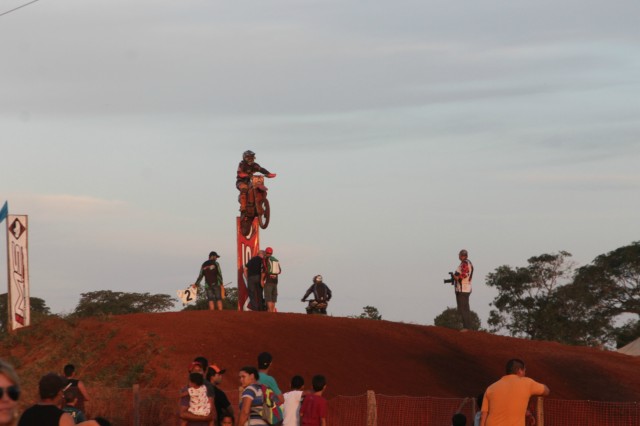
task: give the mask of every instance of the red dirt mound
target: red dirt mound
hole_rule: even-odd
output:
[[[551,398],[609,401],[640,401],[640,358],[595,349],[497,336],[482,332],[462,333],[445,328],[381,321],[281,313],[188,311],[172,313],[129,315],[79,320],[68,325],[69,321],[51,320],[17,334],[21,341],[1,348],[0,356],[17,363],[20,375],[39,375],[49,370],[59,371],[68,360],[77,364],[79,377],[94,383],[100,382],[111,372],[123,378],[122,383],[137,382],[146,387],[179,387],[185,383],[188,363],[196,356],[203,356],[227,370],[224,387],[237,385],[237,371],[244,365],[255,365],[258,352],[270,351],[274,359],[270,373],[276,378],[283,390],[288,389],[290,377],[301,374],[309,384],[313,375],[323,373],[328,379],[327,397],[362,394],[368,390],[387,395],[450,397],[473,396],[501,376],[507,359],[517,357],[526,361],[528,375],[548,385],[552,391]],[[75,341],[73,349],[68,347],[67,341]]]

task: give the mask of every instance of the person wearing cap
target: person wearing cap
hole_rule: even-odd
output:
[[[264,279],[264,297],[267,307],[267,312],[276,312],[275,303],[276,305],[278,292],[277,293],[278,276],[281,271],[279,260],[273,256],[273,250],[270,246],[265,249],[265,257],[263,261]]]
[[[264,300],[262,284],[263,268],[263,260],[265,256],[265,250],[259,250],[256,256],[252,257],[246,264],[244,269],[247,279],[248,295],[249,299],[248,308],[253,311],[264,311]]]
[[[240,193],[239,199],[240,203],[240,213],[245,213],[247,202],[247,194],[252,175],[257,172],[264,174],[268,178],[274,178],[276,175],[263,168],[257,163],[255,163],[255,152],[248,150],[243,153],[243,159],[239,164],[237,171],[237,175],[236,186]]]
[[[23,412],[17,426],[73,426],[76,424],[72,416],[58,407],[62,404],[63,396],[63,389],[65,385],[65,379],[59,375],[54,373],[48,373],[41,378],[38,386],[40,399],[38,403],[32,406]],[[107,425],[110,423],[105,419],[97,418],[94,420],[90,420],[79,423],[77,425],[88,426],[96,426]]]
[[[278,385],[275,379],[268,373],[271,367],[272,361],[272,355],[268,352],[263,352],[258,355],[257,362],[258,360],[259,383],[260,383],[272,389],[272,390],[277,397],[280,404],[284,404],[284,398],[283,394]]]
[[[234,417],[233,408],[225,392],[220,389],[219,386],[222,382],[224,373],[226,372],[226,369],[222,369],[215,364],[212,364],[208,369],[206,375],[206,380],[213,385],[215,394],[214,401],[216,411],[218,420],[222,420],[226,416]]]
[[[472,290],[472,280],[474,269],[473,265],[469,259],[467,250],[464,249],[459,251],[459,257],[460,263],[454,274],[454,287],[458,312],[461,317],[463,325],[462,332],[469,330],[472,326],[471,311],[469,301]]]
[[[221,269],[217,260],[220,256],[213,250],[209,255],[209,259],[202,264],[199,275],[194,285],[199,286],[203,278],[205,279],[205,286],[204,286],[210,310],[214,310],[216,306],[218,310],[223,310],[222,299],[222,291],[223,279]]]

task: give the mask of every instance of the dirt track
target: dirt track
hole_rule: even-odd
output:
[[[99,348],[82,362],[77,360],[80,376],[91,382],[100,381],[100,371],[120,370],[122,376],[131,375],[133,370],[144,386],[177,388],[185,382],[187,365],[195,356],[202,355],[227,370],[224,387],[236,386],[237,369],[245,365],[255,365],[258,352],[269,351],[274,357],[272,372],[284,391],[293,375],[300,374],[309,382],[313,374],[322,373],[328,377],[327,396],[363,394],[367,389],[389,395],[453,397],[473,396],[502,375],[505,362],[514,356],[526,360],[528,375],[552,388],[551,398],[610,401],[640,401],[640,358],[590,348],[566,346],[549,342],[540,342],[497,336],[482,332],[462,333],[444,328],[380,321],[277,313],[191,311],[187,312],[117,316],[107,319],[88,319],[80,321],[74,327],[78,344]],[[28,350],[19,346],[1,352],[2,357],[10,356],[23,358],[20,374],[40,374],[31,368],[59,370],[66,361],[53,356],[50,362],[45,359],[59,344],[55,334],[58,327],[54,321],[40,327],[49,329]]]

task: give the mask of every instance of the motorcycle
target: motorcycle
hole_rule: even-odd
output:
[[[267,193],[268,189],[264,184],[264,180],[265,176],[261,175],[252,175],[250,181],[247,193],[247,201],[245,211],[241,213],[241,220],[240,227],[241,231],[244,236],[249,236],[254,217],[257,217],[260,228],[267,229],[270,219],[270,209],[269,202],[267,198]]]
[[[327,313],[326,308],[327,310],[328,302],[324,301],[308,300],[308,306],[304,309],[306,309],[307,314],[317,314],[326,315]]]

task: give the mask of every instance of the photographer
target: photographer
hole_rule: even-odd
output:
[[[471,287],[474,268],[472,263],[468,258],[468,251],[464,249],[459,252],[459,257],[460,263],[452,277],[454,281],[454,285],[456,298],[457,308],[462,319],[463,327],[461,331],[466,331],[471,328],[472,322],[469,300],[472,289]]]

